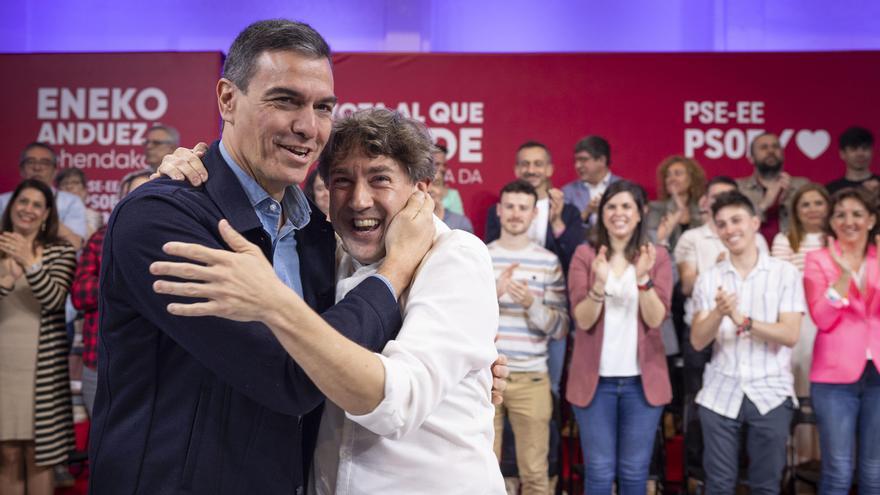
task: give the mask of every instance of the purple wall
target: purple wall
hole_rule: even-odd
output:
[[[327,38],[335,51],[530,52],[603,51],[795,51],[880,49],[880,2],[873,0],[635,0],[625,2],[558,0],[314,0],[310,1],[252,0],[155,0],[148,2],[97,0],[13,0],[0,3],[0,52],[50,52],[226,50],[237,32],[251,21],[281,16],[310,22]]]

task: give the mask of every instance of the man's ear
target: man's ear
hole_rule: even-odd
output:
[[[416,182],[416,186],[417,190],[424,192],[427,194],[428,190],[428,187],[431,181],[429,179],[426,179]]]
[[[552,177],[554,170],[554,166],[552,163],[548,163],[547,165],[547,169],[546,178],[549,179]]]
[[[233,116],[235,108],[236,100],[239,91],[233,82],[225,78],[221,78],[218,82],[216,88],[218,102],[218,106],[222,121],[226,123],[234,124],[234,118]]]

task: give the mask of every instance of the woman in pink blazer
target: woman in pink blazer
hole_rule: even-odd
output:
[[[573,406],[578,425],[585,462],[585,493],[592,495],[611,494],[614,478],[618,476],[618,494],[645,494],[654,436],[664,405],[671,400],[671,389],[660,327],[669,310],[672,276],[670,259],[665,249],[647,244],[641,227],[645,201],[641,188],[628,181],[621,180],[610,185],[603,195],[598,207],[599,217],[595,230],[594,248],[586,245],[579,246],[572,259],[568,277],[571,306],[577,329],[568,378],[566,398]]]
[[[880,494],[880,379],[877,362],[880,357],[880,265],[878,261],[877,245],[879,240],[875,199],[865,189],[843,189],[832,196],[829,223],[831,239],[826,248],[809,253],[806,258],[804,279],[805,291],[812,318],[818,329],[814,346],[811,373],[811,392],[819,429],[822,468],[819,494],[849,494],[853,469],[854,445],[858,444],[858,476],[860,493]]]

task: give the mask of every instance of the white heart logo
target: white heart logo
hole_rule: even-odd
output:
[[[814,131],[806,130],[800,130],[796,136],[796,143],[798,147],[805,155],[811,159],[815,159],[824,153],[830,144],[831,140],[829,133],[825,130],[818,130]]]

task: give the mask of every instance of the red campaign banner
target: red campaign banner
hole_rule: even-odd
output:
[[[837,150],[837,137],[847,126],[860,125],[880,133],[880,52],[866,52],[646,54],[513,54],[509,55],[433,54],[342,54],[335,58],[336,91],[341,112],[378,104],[405,111],[422,120],[453,150],[447,182],[460,191],[465,208],[479,234],[483,231],[486,209],[497,200],[497,191],[512,178],[516,147],[528,140],[539,140],[550,148],[555,167],[553,181],[557,188],[576,178],[572,149],[578,139],[589,134],[603,135],[611,144],[613,173],[637,181],[654,196],[657,165],[670,154],[684,154],[698,159],[710,177],[721,173],[735,177],[750,175],[753,169],[746,157],[748,140],[764,130],[779,134],[785,151],[785,171],[823,183],[843,175],[845,169]]]
[[[4,132],[0,157],[3,168],[0,174],[0,191],[12,190],[20,180],[18,163],[23,146],[34,141],[48,142],[58,153],[59,168],[78,167],[86,173],[90,195],[86,206],[108,213],[117,201],[118,182],[126,173],[147,167],[143,160],[143,135],[153,124],[162,123],[178,128],[182,143],[214,140],[219,134],[219,114],[214,89],[221,70],[223,57],[220,52],[182,53],[0,54],[0,71],[7,75],[0,83],[3,94],[12,95],[0,119]]]
[[[483,230],[486,209],[497,199],[497,191],[512,178],[516,147],[528,139],[544,142],[552,152],[556,187],[575,179],[572,148],[578,139],[589,134],[602,134],[612,145],[612,172],[637,181],[654,195],[656,165],[668,155],[683,154],[697,158],[710,176],[722,173],[736,177],[751,174],[752,168],[746,159],[748,139],[765,130],[780,134],[785,150],[786,171],[822,182],[844,175],[844,166],[838,156],[836,138],[850,124],[880,130],[880,52],[866,52],[772,53],[636,54],[338,54],[334,57],[336,92],[340,99],[336,115],[378,105],[399,110],[423,121],[451,150],[449,185],[458,189],[478,234]],[[90,180],[90,206],[106,211],[115,201],[116,181],[127,172],[142,166],[141,132],[155,121],[178,127],[184,145],[219,137],[219,120],[214,89],[223,61],[220,53],[108,53],[80,54],[0,55],[0,67],[8,76],[0,85],[12,98],[3,118],[3,162],[7,164],[0,176],[0,189],[9,190],[18,182],[18,153],[26,143],[51,136],[63,166],[82,166]],[[112,128],[114,139],[108,144],[97,142],[98,125],[104,138]],[[89,136],[91,126],[96,129],[94,140],[78,138],[77,131]]]

